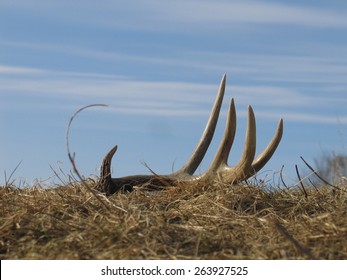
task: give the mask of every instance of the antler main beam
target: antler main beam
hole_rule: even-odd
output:
[[[248,123],[244,148],[240,161],[234,166],[228,166],[227,161],[234,139],[236,128],[236,112],[233,98],[230,103],[225,131],[219,147],[211,164],[207,171],[199,175],[193,175],[203,159],[212,140],[218,119],[225,91],[226,75],[223,75],[219,89],[208,121],[204,131],[196,147],[188,161],[176,172],[166,175],[135,175],[118,178],[111,178],[111,160],[117,149],[117,146],[113,147],[106,155],[102,161],[100,177],[97,188],[109,195],[121,190],[128,191],[132,191],[134,186],[146,186],[150,188],[159,189],[168,186],[176,185],[180,182],[203,181],[209,182],[215,180],[219,180],[227,184],[236,184],[243,181],[257,173],[271,158],[281,140],[283,132],[283,120],[280,119],[275,135],[261,154],[255,159],[256,141],[256,125],[254,113],[251,106],[248,107]]]

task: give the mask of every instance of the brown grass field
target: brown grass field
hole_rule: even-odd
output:
[[[329,186],[317,188],[305,188],[306,196],[301,188],[284,188],[270,191],[258,185],[227,186],[222,184],[206,185],[182,185],[155,192],[150,192],[139,189],[131,193],[119,193],[109,197],[97,192],[91,192],[84,184],[72,183],[65,186],[50,189],[38,188],[21,188],[6,186],[0,188],[0,259],[347,259],[347,186],[335,188]],[[91,189],[96,185],[91,179],[87,184]]]

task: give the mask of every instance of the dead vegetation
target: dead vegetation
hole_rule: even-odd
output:
[[[0,259],[7,259],[347,259],[347,194],[345,186],[338,189],[329,187],[305,188],[306,195],[298,188],[270,191],[257,186],[246,185],[240,186],[185,184],[159,192],[148,192],[139,189],[131,193],[119,193],[109,197],[99,193],[95,196],[84,185],[74,183],[65,186],[49,189],[38,188],[24,189],[7,186],[0,188]],[[91,181],[87,183],[92,189],[96,184]]]

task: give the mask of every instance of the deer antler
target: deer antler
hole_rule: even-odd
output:
[[[134,186],[146,185],[151,188],[162,188],[168,185],[175,185],[180,182],[201,181],[209,181],[217,179],[228,184],[236,184],[247,179],[257,173],[269,160],[272,156],[280,142],[283,132],[283,120],[280,119],[275,135],[263,152],[255,159],[256,141],[256,126],[254,113],[251,106],[248,107],[248,124],[244,148],[241,158],[237,165],[232,167],[227,165],[227,161],[234,139],[236,128],[236,112],[233,98],[231,99],[228,115],[225,132],[213,161],[207,171],[199,175],[193,175],[204,157],[213,137],[220,111],[225,91],[226,75],[223,75],[217,96],[205,129],[198,144],[193,152],[191,156],[181,169],[174,173],[166,175],[136,175],[117,178],[111,178],[111,160],[117,149],[117,146],[113,147],[106,155],[102,161],[100,177],[97,188],[107,194],[112,194],[120,190],[131,191]]]

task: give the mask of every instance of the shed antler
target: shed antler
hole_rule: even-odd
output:
[[[166,175],[136,175],[117,178],[111,178],[111,160],[117,149],[117,146],[113,147],[106,155],[102,161],[100,179],[98,183],[98,189],[108,194],[112,194],[120,190],[132,191],[134,186],[146,185],[150,188],[162,188],[169,185],[171,186],[181,182],[202,181],[207,182],[216,179],[228,184],[236,184],[247,179],[257,173],[269,160],[272,156],[280,142],[283,132],[283,120],[280,119],[275,135],[263,152],[255,159],[256,141],[256,125],[254,113],[251,106],[248,107],[248,124],[244,148],[241,158],[236,166],[228,166],[227,161],[234,139],[236,128],[236,114],[234,100],[231,100],[228,115],[225,132],[213,161],[208,170],[199,175],[193,175],[196,170],[203,159],[213,137],[220,111],[225,91],[226,75],[224,75],[221,82],[218,93],[205,129],[198,144],[193,152],[191,156],[181,169],[174,173]]]

